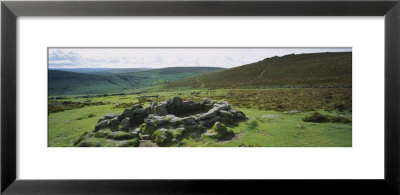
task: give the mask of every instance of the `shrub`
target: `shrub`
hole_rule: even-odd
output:
[[[306,122],[315,122],[320,123],[325,122],[329,122],[327,116],[319,113],[317,112],[312,113],[310,116],[303,117],[305,118],[301,119]]]
[[[249,128],[251,129],[255,129],[258,125],[258,121],[253,119],[249,121],[248,124]]]
[[[350,123],[351,121],[351,120],[342,116],[334,116],[324,115],[320,113],[316,112],[315,112],[309,116],[304,117],[302,120],[305,122],[310,122],[323,123],[327,122],[340,123]]]

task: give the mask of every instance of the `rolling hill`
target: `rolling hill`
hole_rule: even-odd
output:
[[[157,85],[165,84],[179,80],[210,72],[222,70],[222,68],[212,67],[170,67],[172,68],[154,69],[144,71],[121,73],[97,74],[92,74],[55,70],[48,70],[48,92],[50,96],[55,95],[67,95],[90,94],[115,93],[128,92],[136,91],[148,87],[153,87]]]
[[[303,87],[351,87],[352,83],[352,52],[338,52],[336,53],[320,53],[289,55],[278,57],[267,58],[261,61],[233,68],[227,69],[213,73],[206,74],[181,80],[165,85],[165,88],[208,88],[212,89],[223,88],[256,88]]]
[[[48,70],[55,70],[73,72],[79,73],[98,74],[114,74],[132,72],[137,72],[141,71],[150,70],[149,68],[51,68]]]

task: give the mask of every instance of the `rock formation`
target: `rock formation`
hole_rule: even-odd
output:
[[[147,145],[149,141],[155,143],[159,146],[167,146],[176,143],[180,146],[185,144],[178,141],[187,136],[198,139],[204,137],[219,139],[228,134],[234,134],[225,127],[226,124],[234,124],[246,118],[244,113],[234,108],[226,102],[220,101],[215,101],[205,98],[202,102],[184,101],[179,97],[175,97],[171,99],[167,99],[163,102],[154,102],[145,108],[138,104],[129,109],[125,109],[123,112],[116,115],[108,114],[100,118],[94,129],[94,136],[116,140],[133,139],[137,141],[125,142],[121,142],[122,145],[136,146]],[[88,144],[82,140],[74,145],[80,146],[88,146]]]

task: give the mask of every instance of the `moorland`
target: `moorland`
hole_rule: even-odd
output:
[[[228,131],[233,133],[228,139],[212,138],[201,136],[183,136],[177,141],[169,143],[168,146],[185,146],[189,147],[204,146],[220,147],[224,146],[235,147],[352,147],[352,52],[328,53],[301,54],[270,57],[260,61],[228,69],[213,67],[174,67],[155,69],[83,69],[76,70],[66,69],[48,69],[49,94],[48,105],[48,146],[53,147],[79,146],[83,134],[87,140],[85,146],[139,146],[145,135],[140,133],[134,137],[129,130],[105,128],[100,131],[107,136],[96,136],[95,127],[100,118],[109,114],[116,115],[140,104],[144,109],[156,102],[164,102],[179,97],[184,101],[203,102],[205,98],[225,102],[244,113],[247,119],[225,125]],[[125,143],[115,137],[121,135],[127,136]]]

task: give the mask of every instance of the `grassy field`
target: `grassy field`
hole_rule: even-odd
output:
[[[236,126],[227,126],[236,134],[232,140],[226,141],[208,139],[194,140],[190,138],[186,138],[182,140],[188,146],[245,146],[304,147],[313,147],[317,146],[330,147],[347,147],[352,145],[352,127],[351,123],[344,124],[340,123],[319,123],[305,122],[301,119],[311,114],[316,110],[321,113],[331,116],[338,116],[339,114],[351,119],[351,112],[346,109],[337,109],[337,106],[329,106],[325,108],[321,105],[326,105],[326,99],[320,98],[310,99],[309,97],[318,94],[327,96],[332,105],[351,105],[351,90],[347,89],[337,89],[333,92],[335,95],[328,96],[329,89],[273,89],[257,90],[222,89],[218,90],[197,90],[144,93],[138,95],[158,95],[158,98],[137,99],[137,95],[119,95],[103,97],[79,98],[75,98],[75,96],[69,96],[65,99],[52,101],[64,102],[62,101],[79,102],[91,101],[93,104],[101,102],[103,105],[93,105],[89,104],[82,107],[51,113],[49,115],[49,146],[73,146],[74,140],[85,132],[89,132],[93,131],[98,118],[108,113],[118,113],[123,111],[125,107],[129,107],[134,104],[141,103],[145,105],[152,101],[161,101],[179,95],[184,99],[200,100],[204,97],[209,97],[215,99],[225,100],[234,105],[246,114],[248,120]],[[296,98],[291,100],[291,104],[287,104],[279,110],[273,109],[276,101],[288,102],[288,100],[281,100],[280,96],[287,96],[294,93]],[[96,142],[100,142],[102,146],[116,146],[116,142],[106,139],[92,137],[91,141]],[[270,104],[260,104],[260,97],[269,94],[266,99],[271,100]],[[299,114],[286,114],[285,112],[293,109],[300,110]],[[296,93],[306,90],[310,90],[310,94],[302,96]],[[263,118],[264,115],[273,115],[275,118]],[[259,93],[259,95],[246,95],[252,93]],[[199,93],[198,95],[193,95],[193,91]],[[243,95],[247,99],[241,99]],[[298,102],[304,102],[299,105]],[[279,92],[279,95],[274,94]]]

